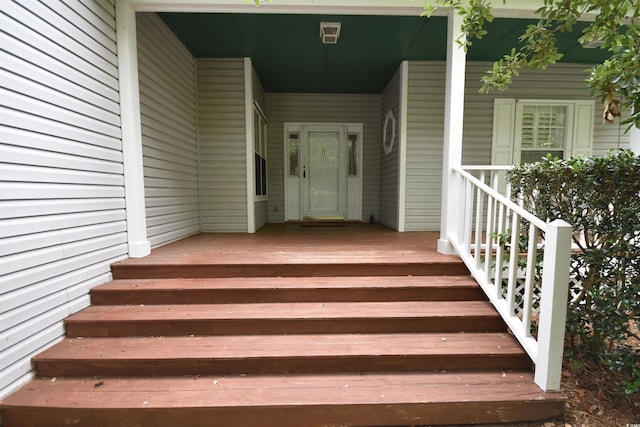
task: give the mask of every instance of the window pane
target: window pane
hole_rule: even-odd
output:
[[[348,164],[348,176],[358,176],[358,167],[357,163],[358,155],[358,134],[349,134],[347,140]]]
[[[289,176],[299,176],[299,137],[298,133],[290,133],[288,137],[288,141],[289,147],[288,146],[289,160]]]
[[[564,158],[564,151],[522,151],[521,156],[521,163],[534,163],[540,161],[550,153],[553,157]]]

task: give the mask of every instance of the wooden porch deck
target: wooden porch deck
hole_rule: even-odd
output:
[[[0,403],[3,426],[188,426],[253,427],[457,425],[543,420],[561,415],[564,397],[557,393],[543,393],[534,383],[529,360],[458,258],[436,253],[436,233],[398,233],[377,225],[351,224],[340,226],[269,225],[255,234],[200,234],[154,250],[148,258],[126,260],[111,266],[116,280],[91,290],[93,306],[66,319],[67,339],[33,358],[38,378]]]
[[[448,275],[467,274],[459,258],[440,254],[436,251],[438,232],[417,232],[399,233],[384,226],[358,223],[332,224],[313,223],[309,224],[268,224],[254,234],[201,234],[155,249],[150,256],[140,259],[129,259],[113,266],[116,279],[135,278],[140,267],[146,272],[154,265],[157,274],[166,273],[170,278],[172,266],[179,266],[184,277],[283,276],[302,276],[378,275],[418,275],[443,274]]]

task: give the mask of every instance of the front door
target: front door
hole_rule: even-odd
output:
[[[317,220],[344,220],[344,182],[343,153],[341,141],[343,140],[342,129],[338,128],[323,128],[309,127],[304,129],[303,137],[304,151],[302,157],[308,159],[303,164],[303,187],[304,219]]]
[[[285,146],[287,147],[285,155],[285,220],[330,220],[337,221],[361,219],[361,191],[362,124],[321,124],[285,123]]]

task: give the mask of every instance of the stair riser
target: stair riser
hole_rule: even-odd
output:
[[[562,414],[561,405],[554,401],[534,402],[496,402],[468,403],[380,404],[342,405],[290,406],[263,407],[257,408],[240,406],[227,408],[167,408],[94,410],[73,408],[19,409],[8,409],[3,412],[4,427],[52,427],[73,425],[79,427],[124,427],[143,426],[166,427],[186,426],[197,427],[315,427],[338,426],[384,426],[485,424],[498,422],[511,423],[522,421],[545,420]]]
[[[444,318],[416,318],[382,319],[378,318],[311,320],[313,319],[277,320],[268,319],[226,320],[143,321],[127,322],[112,321],[108,322],[67,322],[66,327],[67,337],[117,337],[140,336],[188,336],[233,335],[316,334],[371,333],[456,332],[504,332],[504,324],[499,317],[467,317],[461,318],[448,317]]]
[[[138,305],[142,304],[151,305],[174,304],[226,304],[259,303],[314,302],[356,302],[363,301],[378,302],[401,301],[471,301],[486,300],[485,295],[479,287],[458,289],[442,288],[426,288],[413,287],[400,289],[355,289],[351,288],[337,289],[307,289],[285,290],[280,289],[216,290],[147,290],[143,291],[131,290],[123,290],[115,291],[94,289],[91,294],[91,301],[93,305]]]
[[[132,360],[134,359],[72,360],[39,360],[35,362],[36,374],[42,377],[109,377],[128,376],[132,377],[149,376],[220,375],[254,375],[343,373],[356,372],[401,372],[455,370],[521,370],[530,368],[530,361],[521,354],[467,354],[461,355],[450,354],[446,355],[408,355],[324,356],[318,357],[310,356],[227,359],[219,358]]]
[[[470,274],[464,265],[458,262],[450,263],[414,263],[400,264],[396,263],[382,264],[281,264],[233,265],[157,265],[136,266],[132,265],[112,265],[113,279],[183,278],[221,278],[244,277],[305,277],[394,276],[408,275],[413,276],[465,276]]]

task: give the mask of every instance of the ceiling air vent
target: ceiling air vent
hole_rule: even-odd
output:
[[[320,36],[324,44],[336,44],[338,40],[340,34],[341,26],[341,22],[320,22]]]
[[[583,42],[582,45],[583,48],[587,48],[592,49],[600,47],[604,42],[603,40],[596,39],[588,42]]]

